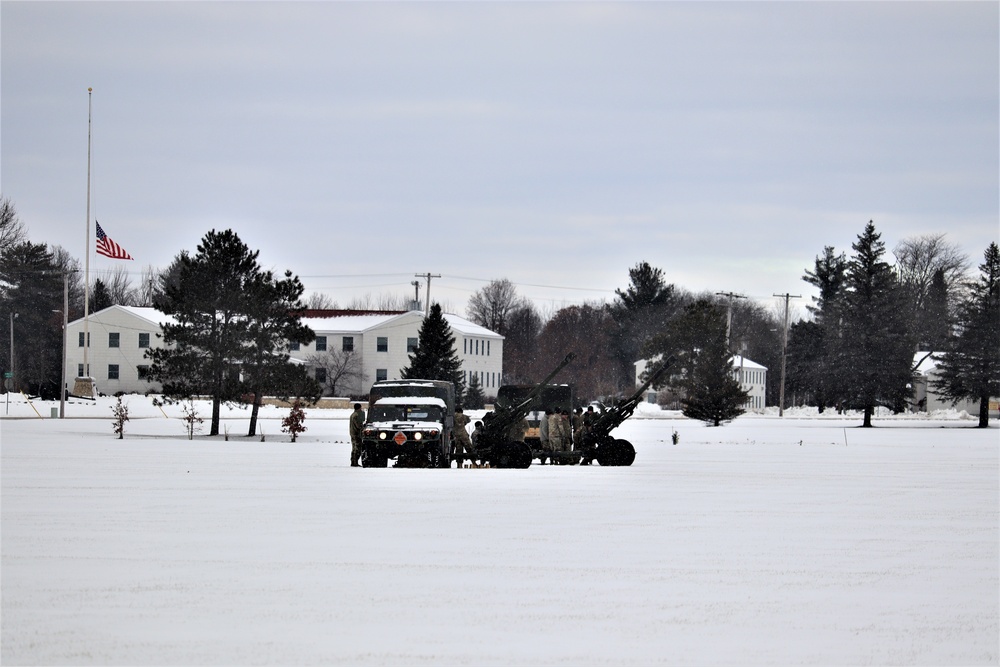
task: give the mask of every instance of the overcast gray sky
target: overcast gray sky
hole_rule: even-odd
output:
[[[83,259],[85,245],[88,87],[93,87],[92,217],[137,260],[128,268],[165,267],[181,249],[192,250],[209,229],[233,228],[269,268],[297,272],[309,291],[325,292],[342,304],[363,293],[411,294],[415,273],[435,272],[431,296],[461,313],[470,294],[495,278],[508,278],[543,308],[612,297],[628,284],[628,269],[643,260],[664,270],[667,280],[691,291],[731,291],[770,301],[772,293],[814,294],[800,278],[827,244],[846,253],[871,218],[890,251],[901,238],[944,232],[978,264],[987,245],[1000,237],[999,3],[663,3],[3,2],[0,6],[2,33],[2,191],[16,206],[34,241],[60,244]],[[109,259],[92,255],[92,272],[115,266]]]

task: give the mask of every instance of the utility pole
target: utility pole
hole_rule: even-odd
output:
[[[801,298],[801,295],[792,295],[786,293],[784,294],[773,294],[773,296],[784,298],[784,319],[782,343],[781,372],[779,398],[779,417],[783,417],[783,413],[785,390],[786,365],[789,319],[789,300],[792,298]]]
[[[429,316],[430,300],[430,286],[432,278],[439,278],[442,276],[439,274],[435,274],[427,273],[425,274],[415,274],[415,277],[421,278],[425,278],[427,281],[426,300],[425,309],[425,317]]]
[[[727,344],[727,348],[731,351],[730,341],[732,317],[733,301],[735,298],[746,299],[747,296],[731,292],[717,292],[716,295],[720,296],[724,296],[728,298],[727,319],[727,334],[726,338]]]
[[[65,398],[67,390],[66,383],[67,351],[68,307],[68,281],[69,273],[65,271],[63,275],[64,281],[64,296],[62,313],[63,317],[62,346],[62,364],[61,379],[59,419],[65,419]]]

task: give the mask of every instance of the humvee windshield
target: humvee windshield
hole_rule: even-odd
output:
[[[368,418],[370,422],[421,421],[439,422],[443,421],[443,409],[438,406],[377,404],[370,409]]]

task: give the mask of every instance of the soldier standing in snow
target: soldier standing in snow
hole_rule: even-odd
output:
[[[455,412],[453,437],[454,451],[458,467],[461,468],[464,462],[463,453],[467,453],[471,459],[475,459],[475,454],[469,434],[466,428],[470,421],[469,417],[465,415],[462,408],[457,408]]]
[[[541,449],[547,452],[551,451],[551,447],[549,435],[549,415],[550,411],[546,408],[543,412],[543,414],[539,420],[539,437]],[[545,463],[544,459],[541,463]]]
[[[572,418],[572,438],[573,436],[574,449],[578,449],[582,441],[583,417],[583,413],[582,408],[578,407],[574,410]]]
[[[351,467],[358,467],[361,453],[361,447],[362,433],[365,421],[365,414],[361,407],[360,403],[355,403],[353,412],[350,417],[349,429],[352,446],[351,457]]]

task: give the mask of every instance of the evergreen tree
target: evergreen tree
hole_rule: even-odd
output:
[[[810,350],[808,357],[813,365],[809,370],[809,379],[801,378],[814,390],[818,408],[822,411],[827,406],[840,405],[845,383],[844,367],[839,362],[837,344],[841,337],[841,313],[847,269],[847,260],[844,253],[836,254],[833,246],[826,246],[822,255],[816,257],[813,271],[806,270],[803,280],[819,289],[819,297],[813,297],[814,304],[807,306],[820,330],[808,332],[810,343],[818,343],[820,347]],[[800,365],[797,371],[803,371],[805,367]]]
[[[468,386],[464,394],[463,404],[463,408],[472,410],[483,409],[485,406],[485,398],[479,378],[478,373],[473,373],[469,381]]]
[[[835,404],[827,383],[829,376],[825,371],[826,344],[824,338],[825,328],[816,322],[801,321],[790,326],[787,352],[786,385],[790,393],[799,395],[803,400],[817,406],[821,414],[826,407]]]
[[[701,420],[712,426],[718,426],[744,413],[744,406],[749,396],[735,376],[727,341],[726,315],[724,310],[707,300],[702,299],[685,308],[683,314],[672,323],[667,332],[683,375],[679,383],[684,395],[681,400],[683,414],[689,418]]]
[[[964,399],[979,400],[979,428],[989,426],[989,399],[1000,395],[1000,249],[994,241],[985,251],[983,264],[979,265],[980,275],[978,280],[970,283],[968,295],[960,305],[956,323],[958,331],[952,340],[942,361],[939,365],[940,379],[934,383],[935,388],[954,402]]]
[[[13,329],[14,359],[10,359],[9,345],[0,345],[0,363],[5,371],[14,371],[14,377],[4,383],[8,390],[20,390],[49,399],[58,398],[61,381],[63,284],[62,273],[47,245],[25,241],[7,246],[0,251],[0,319],[5,329]]]
[[[90,312],[95,313],[110,307],[113,303],[107,285],[101,279],[97,279],[94,283],[92,293],[90,297]]]
[[[443,315],[440,304],[433,304],[427,317],[423,320],[418,335],[418,347],[409,357],[409,365],[401,371],[401,378],[450,381],[455,385],[456,400],[461,403],[464,390],[464,385],[461,368],[461,363],[456,349],[455,338]]]
[[[951,317],[949,313],[949,290],[944,270],[938,269],[934,274],[924,303],[923,312],[918,314],[918,322],[921,335],[919,349],[928,351],[943,350],[949,341]]]
[[[247,321],[249,328],[249,343],[243,365],[244,382],[254,397],[248,436],[255,436],[258,413],[265,391],[287,396],[293,394],[300,398],[303,388],[308,388],[310,379],[304,366],[290,366],[288,350],[290,343],[307,344],[315,339],[314,331],[300,321],[306,306],[301,300],[304,288],[298,278],[287,271],[283,279],[277,280],[269,270],[255,275],[246,281],[245,293]],[[309,399],[318,397],[320,389],[313,379],[313,385],[308,392]]]
[[[852,247],[856,253],[848,263],[841,315],[843,324],[841,337],[836,341],[837,354],[836,360],[844,371],[842,392],[848,404],[864,411],[863,427],[871,427],[875,407],[882,405],[902,412],[909,396],[915,345],[910,334],[906,294],[900,287],[892,267],[882,260],[884,245],[871,220]]]
[[[629,270],[630,285],[624,290],[616,290],[616,301],[608,308],[615,325],[611,330],[613,352],[617,361],[619,389],[631,386],[634,380],[634,364],[644,353],[644,349],[655,335],[662,332],[678,308],[679,302],[674,285],[666,283],[662,271],[646,262],[641,262]]]
[[[152,362],[148,376],[162,384],[165,397],[182,399],[199,394],[211,395],[213,402],[210,435],[218,435],[221,402],[237,399],[240,391],[239,372],[248,347],[252,345],[247,319],[247,290],[259,273],[258,252],[250,250],[231,229],[219,233],[212,229],[200,242],[195,256],[179,255],[176,279],[164,285],[164,290],[153,303],[157,309],[173,317],[174,323],[162,325],[163,346],[146,352]]]

